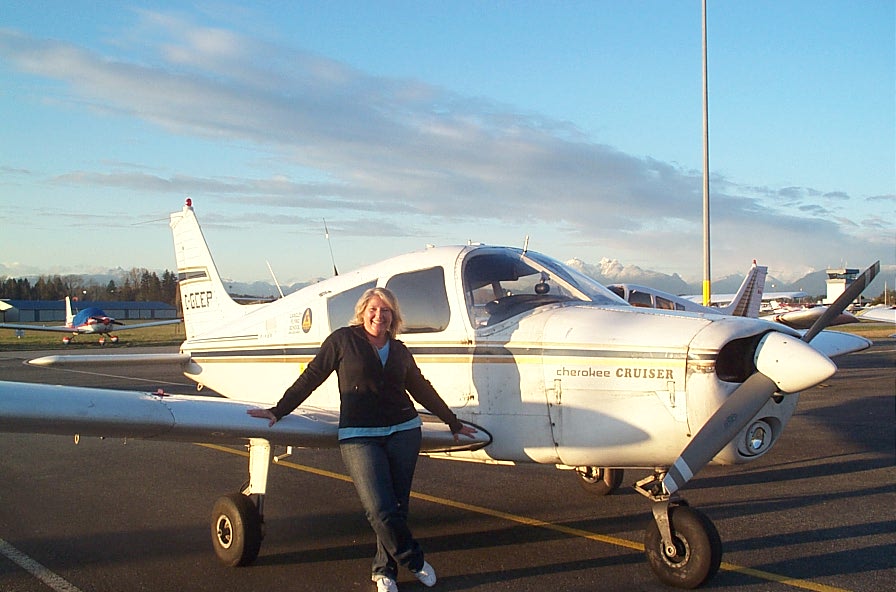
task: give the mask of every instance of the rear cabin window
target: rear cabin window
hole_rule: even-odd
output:
[[[450,320],[450,309],[446,292],[444,271],[441,266],[397,275],[388,280],[386,288],[393,292],[398,300],[405,326],[404,333],[419,333],[440,332],[446,329]]]
[[[684,306],[680,304],[667,299],[660,296],[655,296],[656,304],[656,308],[660,309],[671,310],[684,310]]]
[[[354,317],[354,310],[357,302],[366,290],[376,287],[376,281],[371,281],[335,295],[330,298],[327,303],[327,309],[331,331],[341,327],[347,326]]]

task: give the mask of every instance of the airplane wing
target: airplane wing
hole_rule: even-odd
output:
[[[801,291],[792,291],[790,292],[764,292],[762,296],[762,301],[777,300],[795,300],[809,296],[808,293]],[[736,297],[736,294],[731,293],[729,294],[711,294],[711,303],[716,304],[721,304],[728,303]],[[694,295],[682,295],[680,297],[699,304],[702,303],[703,295],[698,294]]]
[[[191,359],[191,355],[187,353],[169,353],[121,354],[116,353],[109,355],[87,354],[73,354],[45,356],[28,360],[29,364],[40,366],[51,366],[72,365],[119,364],[123,365],[136,364],[146,365],[151,364],[187,364]]]
[[[274,444],[316,448],[337,447],[338,414],[331,411],[312,408],[300,408],[270,427],[267,421],[251,417],[245,412],[259,405],[223,398],[204,396],[171,396],[141,392],[0,381],[0,431],[5,432],[128,438],[190,442],[211,442],[227,444],[244,444],[249,438],[263,438]],[[480,428],[476,438],[462,437],[460,443],[456,443],[447,425],[424,415],[422,452],[439,452],[478,449],[491,442],[489,434]]]
[[[0,323],[0,328],[25,330],[34,331],[46,331],[70,333],[77,332],[76,329],[62,326],[49,326],[26,324],[20,324]]]
[[[867,309],[859,314],[860,320],[864,320],[889,323],[896,323],[896,308],[892,307],[876,307]]]
[[[116,323],[117,327],[116,331],[119,332],[126,330],[144,328],[167,325],[179,324],[183,321],[179,319],[172,319],[159,321],[155,321],[144,323],[132,324]]]

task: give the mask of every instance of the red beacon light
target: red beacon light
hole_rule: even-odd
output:
[[[185,203],[186,207],[192,207],[192,199],[187,197]]]

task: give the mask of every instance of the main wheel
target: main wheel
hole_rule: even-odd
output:
[[[624,469],[613,469],[589,466],[575,467],[575,472],[579,478],[579,483],[582,488],[589,493],[596,496],[600,496],[609,495],[621,485],[624,475]]]
[[[656,520],[651,520],[645,532],[645,553],[652,571],[664,583],[679,588],[692,589],[700,586],[716,574],[721,563],[722,549],[721,539],[714,525],[703,513],[686,506],[670,506],[669,511],[670,523],[675,551],[673,555],[666,553]]]
[[[224,564],[232,567],[247,565],[253,562],[257,557],[260,549],[262,537],[262,521],[256,506],[250,498],[240,493],[236,493],[219,498],[213,508],[211,520],[211,538],[216,555]]]

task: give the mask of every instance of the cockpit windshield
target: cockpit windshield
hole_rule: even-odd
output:
[[[475,327],[493,325],[510,317],[543,305],[572,301],[609,305],[628,305],[625,301],[591,278],[555,260],[538,253],[505,248],[472,253],[464,267],[464,286],[471,319]]]

